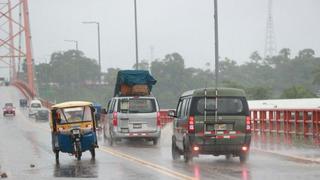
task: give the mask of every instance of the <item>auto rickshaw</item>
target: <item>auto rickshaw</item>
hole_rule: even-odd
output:
[[[95,110],[91,102],[77,101],[72,101],[53,105],[50,114],[50,124],[52,135],[52,149],[55,154],[56,162],[59,163],[59,152],[68,153],[74,155],[78,159],[76,160],[81,160],[82,153],[89,150],[93,159],[95,158],[95,148],[98,147],[96,131],[96,124],[94,114]]]

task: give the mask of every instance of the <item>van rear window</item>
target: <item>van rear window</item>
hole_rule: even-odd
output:
[[[149,113],[156,112],[156,107],[155,100],[153,99],[140,99],[136,98],[138,99],[121,99],[119,105],[118,109],[123,113]]]
[[[215,115],[216,111],[218,115],[245,115],[245,116],[249,115],[249,111],[247,102],[245,98],[243,97],[219,97],[218,96],[217,101],[215,97],[206,97],[208,98],[200,97],[193,97],[190,111],[190,115],[204,115],[204,114],[206,108],[206,110],[207,115]]]
[[[33,108],[41,108],[41,104],[37,103],[32,103],[31,106]]]

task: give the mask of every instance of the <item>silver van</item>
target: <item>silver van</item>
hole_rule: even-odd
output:
[[[28,115],[29,117],[36,116],[36,115],[38,111],[38,110],[42,108],[42,105],[40,100],[34,99],[36,100],[32,100],[30,103],[28,110]]]
[[[130,96],[124,97],[114,97],[110,99],[107,106],[105,118],[103,121],[103,129],[104,137],[108,140],[110,145],[113,145],[114,141],[121,141],[121,139],[144,139],[149,141],[153,141],[153,144],[156,145],[160,137],[161,132],[159,106],[157,101],[155,97],[151,96],[136,96],[138,97]]]

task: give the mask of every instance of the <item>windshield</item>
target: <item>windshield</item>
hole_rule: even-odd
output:
[[[31,108],[41,108],[41,104],[37,103],[32,103],[31,106]]]
[[[119,103],[118,108],[122,113],[151,113],[156,112],[156,107],[155,100],[153,99],[140,99],[136,98],[138,99],[121,99]]]
[[[13,104],[11,103],[6,103],[5,106],[8,107],[13,107]]]
[[[85,121],[91,121],[93,120],[90,107],[74,107],[72,108],[67,108],[59,109],[57,110],[58,118],[60,118],[60,124],[73,123],[75,123]]]
[[[190,109],[191,116],[192,115],[204,115],[204,112],[206,108],[207,114],[208,115],[215,115],[216,110],[218,115],[248,115],[249,113],[247,102],[244,97],[218,97],[217,102],[218,105],[216,105],[216,98],[212,97],[208,98],[200,97],[196,97],[192,99],[191,111]]]

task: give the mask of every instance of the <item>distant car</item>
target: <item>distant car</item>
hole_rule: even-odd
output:
[[[48,120],[49,118],[49,110],[45,108],[41,108],[39,109],[38,109],[36,114],[35,117],[36,120]]]
[[[37,100],[32,100],[30,103],[30,105],[28,111],[28,116],[30,117],[35,116],[38,110],[42,108],[42,106],[41,101]]]
[[[10,115],[8,114],[15,116],[15,106],[14,108],[13,103],[6,103],[4,107],[3,108],[3,116]]]
[[[20,99],[19,102],[21,108],[23,108],[27,107],[27,99]]]

